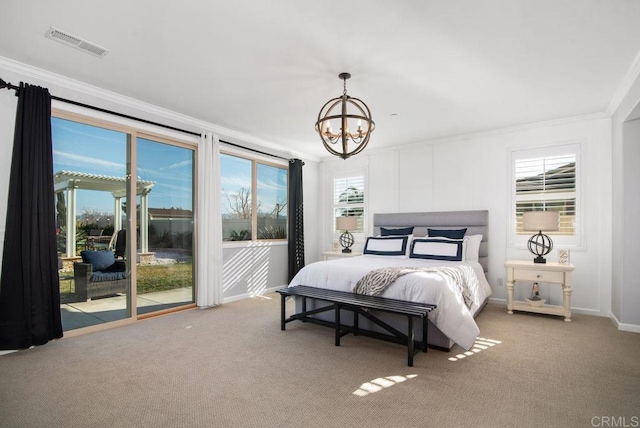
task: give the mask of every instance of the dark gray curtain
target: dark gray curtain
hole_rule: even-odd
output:
[[[303,211],[303,193],[302,170],[304,162],[298,159],[292,159],[289,166],[288,187],[289,200],[288,205],[288,277],[289,282],[305,264],[304,257],[304,234]]]
[[[18,101],[7,207],[6,225],[0,282],[0,349],[23,349],[35,345],[41,345],[63,335],[60,310],[59,280],[56,241],[56,217],[54,196],[51,127],[51,97],[47,89],[21,83],[18,92]]]

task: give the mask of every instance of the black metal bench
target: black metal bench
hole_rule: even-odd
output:
[[[347,334],[362,335],[408,346],[408,366],[413,367],[413,357],[420,352],[427,352],[428,314],[437,307],[437,305],[379,297],[300,285],[294,287],[284,288],[276,290],[281,296],[281,330],[285,330],[286,323],[296,320],[313,323],[333,328],[335,329],[335,345],[340,346],[340,338]],[[367,310],[376,310],[394,313],[407,316],[407,331],[406,335],[374,316]],[[287,296],[294,296],[302,298],[302,312],[286,318],[285,305]],[[358,323],[359,315],[364,317],[392,334],[383,334],[359,328]],[[353,311],[353,326],[340,324],[340,309]],[[414,318],[419,318],[423,324],[423,337],[421,342],[415,341],[414,336]],[[307,311],[307,298],[329,302],[331,305]],[[312,315],[331,310],[335,310],[335,322],[326,321],[312,317]]]

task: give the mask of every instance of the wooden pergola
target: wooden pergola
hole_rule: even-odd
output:
[[[66,257],[76,257],[76,193],[77,189],[110,192],[114,199],[114,231],[122,230],[122,217],[121,200],[127,196],[127,179],[123,177],[117,177],[66,171],[62,170],[54,174],[54,189],[56,194],[64,191],[67,210],[66,215],[66,227],[67,231],[66,242]],[[136,195],[141,195],[140,210],[140,251],[144,253],[148,252],[148,196],[156,182],[145,180],[136,180]]]

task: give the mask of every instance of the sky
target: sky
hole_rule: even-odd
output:
[[[234,211],[229,206],[233,204],[234,196],[242,189],[251,189],[252,160],[250,160],[231,155],[221,154],[221,161],[222,214],[230,214]],[[287,200],[287,170],[285,169],[259,163],[257,166],[257,177],[259,212],[271,212],[276,204],[285,205]],[[286,217],[286,209],[279,214]]]
[[[126,173],[127,134],[57,118],[52,118],[53,157],[54,173],[64,170],[68,171],[124,178]],[[137,175],[139,179],[152,181],[155,183],[149,195],[149,208],[172,208],[192,209],[193,150],[169,145],[139,138],[137,151],[138,165]],[[80,215],[84,210],[113,212],[113,197],[109,192],[87,191],[77,192],[77,211]]]
[[[123,178],[126,174],[127,133],[97,127],[52,117],[53,157],[54,173],[64,170],[69,171]],[[192,210],[193,204],[194,150],[139,138],[137,141],[138,179],[149,180],[155,183],[149,195],[149,208],[178,208]],[[276,204],[285,204],[287,199],[287,170],[259,163],[257,167],[258,193],[260,211],[270,212]],[[251,187],[251,160],[223,154],[221,158],[222,210],[223,214],[231,213],[226,195],[232,196],[243,188],[247,189]],[[113,196],[108,192],[77,190],[77,215],[87,211],[113,213]],[[286,209],[280,214],[286,216]]]

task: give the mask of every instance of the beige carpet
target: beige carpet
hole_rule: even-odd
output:
[[[489,305],[478,317],[482,338],[467,356],[457,347],[450,353],[432,350],[416,356],[414,368],[406,367],[406,350],[401,346],[364,337],[345,336],[340,347],[333,346],[333,330],[297,322],[288,324],[286,332],[279,331],[279,295],[270,295],[204,310],[195,309],[146,320],[130,326],[52,342],[37,348],[0,356],[0,427],[469,427],[580,427],[603,426],[601,417],[614,417],[629,424],[640,417],[640,334],[618,332],[609,319],[575,314],[570,324],[558,317],[519,313],[509,316],[503,306]]]

